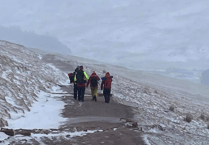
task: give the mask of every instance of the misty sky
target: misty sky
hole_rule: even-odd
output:
[[[38,34],[54,36],[71,49],[73,54],[84,57],[132,67],[145,67],[166,68],[170,66],[193,68],[205,68],[209,62],[209,40],[208,42],[209,34],[209,21],[208,17],[209,11],[209,2],[206,0],[177,0],[173,1],[163,0],[90,0],[86,1],[80,0],[38,0],[34,1],[24,0],[0,0],[0,26],[8,27],[13,26],[17,26],[26,31],[32,31]]]

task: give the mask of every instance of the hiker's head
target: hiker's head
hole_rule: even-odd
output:
[[[94,70],[93,73],[96,73]]]
[[[83,70],[83,66],[80,66],[80,70]]]
[[[108,71],[105,76],[106,77],[110,77],[110,75]]]

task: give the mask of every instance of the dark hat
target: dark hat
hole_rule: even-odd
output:
[[[83,66],[80,66],[80,69],[83,69]]]

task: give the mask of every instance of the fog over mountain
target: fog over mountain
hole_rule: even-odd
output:
[[[33,32],[25,32],[20,29],[21,28],[15,27],[6,28],[0,26],[0,39],[10,41],[16,43],[21,44],[25,46],[33,48],[38,48],[47,51],[55,52],[65,54],[70,54],[71,52],[69,48],[65,45],[60,42],[57,38],[51,36],[43,35],[38,35]]]
[[[173,67],[189,69],[207,69],[209,62],[209,40],[208,42],[209,34],[209,21],[208,17],[209,9],[209,2],[206,0],[177,0],[173,1],[163,0],[96,0],[83,1],[65,0],[60,1],[56,0],[42,0],[30,1],[26,0],[6,1],[0,0],[1,4],[0,9],[0,22],[2,26],[19,26],[22,30],[33,31],[38,34],[46,34],[55,37],[71,49],[73,54],[80,56],[103,61],[137,69],[138,68],[164,68]]]

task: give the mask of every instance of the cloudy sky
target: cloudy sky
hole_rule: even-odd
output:
[[[209,62],[209,20],[208,16],[209,12],[209,4],[208,0],[177,0],[173,1],[167,0],[90,0],[86,1],[82,0],[29,0],[0,0],[0,25],[5,27],[18,26],[24,31],[31,31],[37,34],[46,35],[55,37],[70,49],[74,55],[80,56],[103,61],[132,67],[165,68],[170,66],[188,68],[205,68]]]

